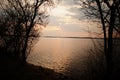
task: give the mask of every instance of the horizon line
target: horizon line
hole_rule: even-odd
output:
[[[76,37],[72,36],[42,36],[40,37],[47,38],[70,38],[83,39],[105,39],[103,38],[99,37],[101,38],[95,37],[80,37],[74,36]]]

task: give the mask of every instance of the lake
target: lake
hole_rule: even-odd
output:
[[[86,57],[88,53],[88,50],[92,48],[93,46],[94,48],[93,41],[91,39],[77,38],[40,38],[38,42],[34,47],[32,50],[31,54],[28,57],[27,61],[32,64],[37,65],[48,68],[55,70],[57,72],[63,73],[65,74],[69,74],[71,73],[77,76],[86,66],[83,64],[85,64],[83,60],[85,60]],[[102,42],[102,39],[94,39],[96,43],[96,41]]]

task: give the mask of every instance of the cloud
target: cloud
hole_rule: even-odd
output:
[[[82,9],[81,11],[81,8],[75,7],[71,7],[69,10],[69,12],[71,12],[75,15],[69,15],[73,18],[78,19],[85,19],[85,15]]]
[[[99,26],[95,24],[97,23],[92,23],[91,21],[87,20],[87,19],[84,14],[82,10],[80,5],[78,4],[80,4],[80,0],[62,0],[60,4],[55,8],[51,11],[50,22],[48,26],[49,27],[45,27],[47,28],[43,30],[43,34],[45,35],[54,36],[71,36],[69,35],[74,36],[88,36],[88,30],[90,30],[94,32],[99,30],[101,29],[99,29],[95,26]]]
[[[67,6],[73,5],[74,4],[74,0],[68,0],[70,1],[64,0],[62,0],[62,3],[60,4]]]
[[[79,20],[84,19],[86,19],[84,13],[82,8],[81,10],[82,6],[81,8],[80,3],[82,1],[78,0],[72,0],[66,1],[68,0],[63,0],[59,6],[62,7],[60,9],[58,8],[55,9],[59,11],[54,12],[56,13],[61,12],[65,12],[65,14],[62,14],[62,19],[63,17],[66,18],[72,17],[73,20],[73,18],[76,19],[81,19]],[[59,17],[61,17],[60,15]]]

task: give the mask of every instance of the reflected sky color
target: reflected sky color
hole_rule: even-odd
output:
[[[43,33],[42,31],[43,36],[59,36],[70,37],[68,36],[85,37],[93,36],[95,35],[91,35],[87,32],[91,31],[92,32],[100,31],[101,29],[97,27],[98,25],[97,23],[93,22],[92,21],[87,19],[84,14],[82,10],[81,9],[82,7],[80,5],[80,0],[63,0],[57,5],[56,6],[56,7],[52,9],[50,13],[50,17],[49,19],[50,21],[47,27],[43,29]]]
[[[39,39],[38,44],[36,44],[31,52],[32,53],[28,56],[27,60],[29,63],[44,67],[46,67],[52,69],[53,69],[58,72],[62,72],[63,73],[67,71],[68,72],[72,70],[73,69],[78,72],[81,68],[82,67],[81,60],[83,60],[85,57],[87,53],[87,49],[93,46],[92,43],[93,42],[89,39],[77,39],[71,38],[73,39],[65,38],[40,38],[40,41]],[[79,66],[79,68],[76,68],[76,66]]]

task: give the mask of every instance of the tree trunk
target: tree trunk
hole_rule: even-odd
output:
[[[26,53],[28,45],[28,41],[30,32],[31,30],[34,26],[34,21],[36,17],[38,8],[42,3],[42,1],[39,5],[38,7],[39,0],[37,0],[36,4],[35,5],[34,14],[32,19],[31,17],[31,22],[29,28],[28,29],[26,28],[27,29],[26,32],[26,38],[25,36],[26,40],[25,38],[25,44],[23,48],[22,55],[22,60],[23,64],[26,63]],[[27,25],[26,26],[27,28]]]
[[[98,5],[100,16],[103,29],[104,39],[104,50],[105,56],[107,53],[107,43],[106,30],[105,22],[103,16],[104,18],[103,14],[100,2],[99,0],[96,0],[97,5]]]
[[[31,29],[28,29],[28,31],[26,31],[25,41],[24,46],[22,52],[22,63],[25,64],[26,62],[26,56],[28,44],[29,34]]]
[[[98,6],[101,18],[102,26],[103,26],[104,38],[104,50],[105,54],[106,62],[107,71],[106,80],[112,80],[112,76],[111,78],[112,74],[113,68],[113,59],[112,61],[113,54],[112,56],[113,52],[113,31],[115,20],[115,7],[113,4],[110,8],[111,12],[110,19],[110,21],[108,33],[108,42],[106,42],[106,28],[104,20],[103,16],[104,17],[102,13],[102,10],[101,5],[99,0],[96,0],[96,2]],[[108,45],[108,50],[107,48]]]
[[[22,51],[22,63],[25,64],[26,62],[26,52],[27,48],[28,38],[26,35],[25,43]]]
[[[112,80],[111,76],[112,78],[113,66],[113,31],[115,20],[115,6],[113,6],[115,5],[111,6],[111,12],[110,23],[108,33],[108,47],[107,60],[107,64],[108,68],[107,66],[108,70],[107,68],[107,73],[109,77],[109,80]]]

